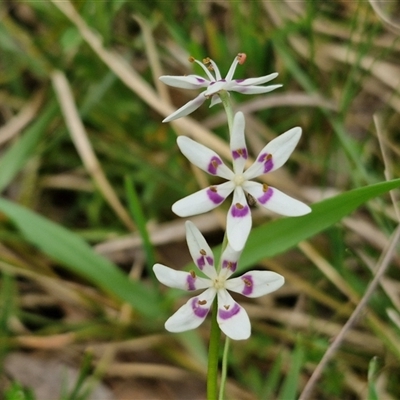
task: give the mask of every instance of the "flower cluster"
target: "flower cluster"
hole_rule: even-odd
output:
[[[252,222],[250,206],[247,201],[246,192],[260,206],[286,216],[300,216],[308,213],[312,210],[305,204],[264,183],[264,184],[252,180],[262,175],[278,169],[286,162],[296,146],[301,136],[301,128],[295,127],[275,138],[262,149],[251,166],[245,170],[248,154],[245,139],[245,119],[243,113],[238,112],[234,115],[230,135],[230,147],[232,159],[232,170],[227,166],[219,155],[212,150],[184,136],[178,137],[177,142],[181,151],[190,162],[211,175],[223,178],[226,182],[208,187],[186,197],[173,204],[172,209],[179,216],[186,217],[210,211],[222,203],[233,192],[233,200],[228,212],[226,233],[227,243],[216,269],[214,255],[201,233],[191,221],[186,222],[187,243],[194,262],[198,268],[207,278],[197,276],[195,272],[177,271],[160,264],[155,264],[153,270],[158,280],[167,286],[191,291],[206,289],[203,293],[192,298],[167,320],[165,326],[168,331],[179,332],[196,328],[205,320],[213,301],[217,296],[218,308],[217,321],[222,331],[229,337],[236,340],[246,339],[250,336],[251,328],[247,313],[231,296],[227,290],[239,293],[248,297],[258,297],[276,290],[283,285],[284,279],[281,275],[267,271],[250,271],[239,277],[229,279],[236,270],[238,261],[250,233]],[[257,78],[245,79],[232,79],[238,64],[242,64],[247,56],[241,52],[233,62],[225,79],[221,78],[221,73],[213,60],[207,58],[201,63],[197,60],[191,59],[201,66],[209,79],[196,75],[159,77],[163,82],[171,86],[188,89],[206,88],[201,94],[169,116],[162,122],[167,122],[189,114],[201,106],[207,98],[211,99],[211,106],[221,102],[221,95],[233,91],[248,94],[266,93],[282,85],[258,86],[275,78],[277,73]]]
[[[196,328],[204,321],[211,307],[213,300],[217,295],[218,307],[217,321],[222,331],[229,337],[236,340],[248,339],[251,332],[250,322],[246,311],[232,298],[227,289],[251,298],[259,297],[274,291],[283,286],[284,278],[280,275],[270,271],[250,271],[239,277],[228,279],[236,270],[240,252],[235,251],[228,245],[221,257],[219,274],[215,269],[214,255],[206,241],[196,226],[192,222],[186,221],[186,233],[188,248],[195,264],[208,278],[204,278],[196,275],[195,271],[186,272],[174,270],[161,264],[155,264],[153,269],[158,280],[166,286],[191,291],[206,289],[203,293],[191,298],[173,315],[166,321],[165,326],[169,332],[180,332]]]
[[[211,98],[211,103],[210,107],[221,102],[221,98],[217,95],[222,91],[230,92],[231,91],[246,94],[257,94],[269,92],[282,86],[281,84],[266,86],[258,86],[270,81],[278,76],[278,73],[273,73],[262,77],[247,79],[233,79],[237,65],[243,63],[245,59],[245,53],[240,53],[235,58],[225,78],[223,79],[216,63],[210,58],[205,59],[201,62],[191,57],[190,61],[199,64],[209,78],[207,79],[197,75],[177,76],[161,76],[159,79],[164,83],[170,86],[186,89],[192,89],[207,88],[203,92],[163,120],[163,122],[169,122],[189,114],[196,110],[204,103],[206,99]],[[214,72],[215,76],[210,72]]]

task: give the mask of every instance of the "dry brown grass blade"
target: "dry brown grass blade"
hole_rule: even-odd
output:
[[[106,49],[103,45],[100,36],[93,31],[79,15],[71,3],[67,0],[61,2],[54,0],[50,0],[76,27],[79,31],[82,37],[98,56],[114,73],[121,81],[151,107],[165,117],[172,113],[175,109],[171,105],[164,101],[160,101],[160,97],[148,83],[118,54],[111,50]],[[201,143],[211,148],[227,159],[231,158],[229,146],[222,140],[191,118],[185,117],[171,122],[177,132],[186,134]],[[285,182],[285,179],[270,174],[266,180],[268,184],[277,186],[290,194],[295,186],[293,182]],[[249,165],[252,161],[253,160],[249,160]]]
[[[0,146],[10,140],[22,130],[26,126],[33,120],[36,115],[38,110],[43,102],[44,95],[43,91],[39,91],[28,104],[24,106],[19,113],[10,119],[5,125],[0,128]]]
[[[329,347],[301,393],[299,400],[304,400],[309,399],[312,392],[323,371],[329,362],[333,357],[351,328],[359,318],[361,313],[364,309],[379,283],[380,280],[386,271],[400,238],[400,224],[393,234],[391,238],[389,247],[383,252],[381,260],[378,261],[379,268],[376,274],[370,283],[363,297],[355,309],[353,313]]]
[[[114,211],[129,230],[134,231],[135,225],[130,216],[123,206],[105,175],[91,145],[75,104],[70,86],[64,74],[60,71],[54,71],[51,75],[52,83],[64,117],[67,126],[71,135],[72,140],[77,150],[86,169],[96,183],[98,188]]]

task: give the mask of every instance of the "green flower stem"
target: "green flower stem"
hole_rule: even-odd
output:
[[[227,374],[228,361],[228,357],[230,341],[229,337],[225,337],[225,343],[222,362],[221,380],[220,387],[219,396],[219,400],[223,400],[224,398],[225,389]]]
[[[207,384],[207,400],[216,400],[218,397],[218,373],[219,351],[219,347],[221,332],[217,322],[217,316],[218,308],[216,298],[212,308],[212,315],[211,328],[209,348],[208,361]]]
[[[227,91],[221,91],[219,94],[221,100],[226,112],[227,116],[228,125],[230,134],[232,133],[233,121],[234,116],[233,111],[233,109],[229,94]]]

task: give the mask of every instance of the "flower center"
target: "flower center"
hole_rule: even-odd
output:
[[[219,276],[213,279],[213,287],[217,290],[224,289],[225,287],[226,278],[222,276],[221,277],[221,273]]]
[[[234,182],[236,186],[241,186],[245,181],[244,176],[243,178],[243,174],[236,174],[234,178],[233,177],[233,182]]]

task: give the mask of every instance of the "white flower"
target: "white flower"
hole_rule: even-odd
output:
[[[229,279],[236,269],[240,253],[235,251],[228,245],[221,258],[221,268],[218,274],[214,266],[214,256],[206,241],[196,226],[191,222],[187,220],[186,225],[187,244],[195,265],[209,278],[198,277],[194,271],[187,272],[174,270],[161,264],[155,264],[153,270],[158,280],[166,286],[191,291],[202,289],[207,289],[202,293],[190,299],[174,314],[165,322],[165,328],[171,332],[180,332],[197,328],[205,319],[211,307],[213,300],[217,295],[218,307],[217,321],[222,331],[230,338],[236,340],[241,340],[249,338],[251,331],[250,320],[245,310],[232,298],[227,289],[251,298],[259,297],[272,292],[280,288],[284,282],[283,276],[270,271],[250,271],[237,278]]]
[[[159,79],[164,83],[170,86],[186,89],[192,89],[207,88],[194,99],[190,101],[162,121],[168,122],[187,115],[191,113],[200,107],[204,103],[206,99],[211,98],[211,103],[210,107],[221,102],[218,93],[222,91],[230,91],[239,92],[245,94],[255,94],[266,93],[282,86],[281,84],[266,86],[257,86],[268,82],[278,76],[278,73],[273,73],[262,77],[246,79],[232,79],[238,63],[243,64],[245,57],[245,53],[239,53],[235,58],[225,78],[222,78],[218,67],[213,60],[206,58],[201,62],[191,57],[190,61],[195,62],[200,65],[207,75],[208,79],[202,77],[198,75],[176,76],[161,76]],[[214,75],[209,71],[214,71]],[[206,65],[209,65],[207,69]]]
[[[245,191],[249,193],[259,205],[282,215],[289,216],[300,216],[308,213],[312,210],[305,204],[288,196],[275,188],[250,180],[261,175],[275,170],[281,167],[287,160],[297,144],[301,135],[301,128],[297,127],[293,128],[274,139],[262,149],[255,161],[247,170],[243,172],[248,155],[244,135],[245,122],[243,113],[237,112],[234,119],[230,145],[233,161],[233,171],[226,166],[222,160],[215,152],[185,136],[178,137],[177,142],[181,151],[193,164],[212,175],[224,178],[227,182],[205,188],[182,199],[173,204],[172,209],[178,216],[185,217],[203,213],[212,210],[220,204],[233,192],[233,201],[227,216],[227,235],[229,243],[237,251],[242,250],[250,232],[252,223],[250,207],[247,203]]]

